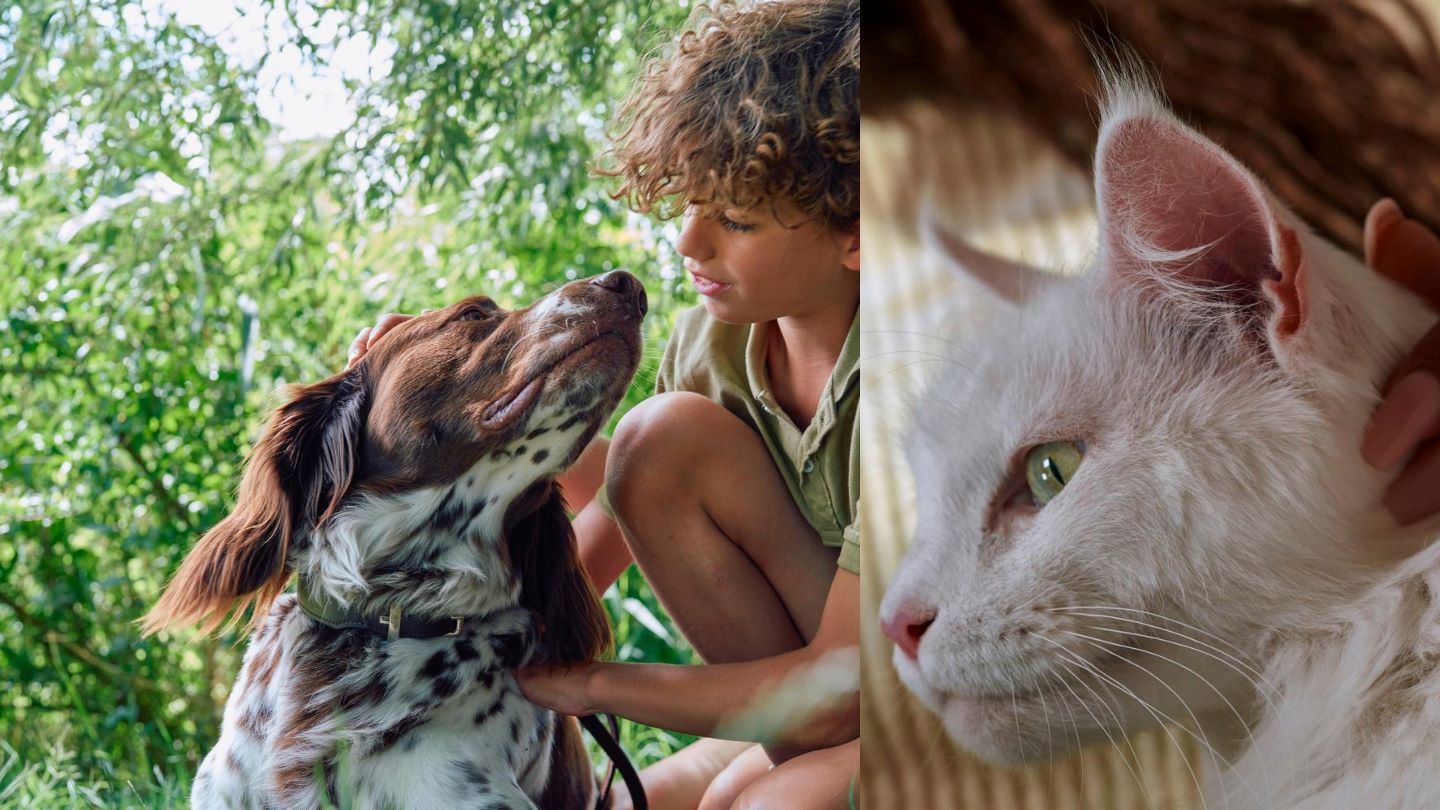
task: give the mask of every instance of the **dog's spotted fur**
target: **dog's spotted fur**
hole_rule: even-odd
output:
[[[310,808],[327,802],[353,808],[581,808],[593,803],[594,782],[576,723],[526,702],[511,673],[526,663],[572,663],[592,659],[609,641],[604,615],[578,564],[569,523],[552,476],[572,462],[618,401],[637,364],[644,293],[629,275],[610,275],[567,285],[526,310],[505,314],[486,299],[474,298],[401,324],[353,370],[304,389],[278,411],[251,457],[235,512],[200,541],[147,621],[150,630],[196,621],[214,627],[238,603],[255,605],[254,630],[238,681],[226,706],[220,739],[197,773],[191,801],[196,808]],[[397,605],[410,615],[468,617],[456,637],[390,640],[363,630],[334,630],[306,616],[293,593],[275,596],[293,571],[306,578],[310,588],[371,615],[380,615]]]

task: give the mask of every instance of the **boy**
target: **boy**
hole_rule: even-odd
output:
[[[609,445],[599,439],[561,480],[569,502],[580,508],[575,521],[583,561],[597,591],[606,589],[633,559],[707,665],[690,667],[604,663],[568,671],[525,673],[520,684],[532,701],[571,714],[606,712],[672,730],[708,736],[784,681],[859,645],[858,455],[859,255],[859,2],[784,0],[698,9],[670,53],[647,66],[623,109],[609,174],[623,180],[618,194],[639,211],[686,215],[678,248],[704,305],[681,315],[659,370],[656,395],[626,414]],[[763,733],[768,747],[703,740],[643,773],[652,808],[844,807],[859,766],[859,675],[855,662],[854,687],[792,727]],[[358,347],[379,338],[390,315]]]

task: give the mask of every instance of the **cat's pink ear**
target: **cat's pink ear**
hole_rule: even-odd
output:
[[[1175,120],[1161,105],[1142,98],[1121,103],[1107,115],[1101,131],[1096,160],[1096,184],[1101,223],[1101,265],[1122,282],[1156,284],[1166,290],[1195,293],[1196,300],[1222,300],[1239,305],[1245,311],[1263,313],[1272,340],[1282,341],[1301,329],[1305,321],[1304,259],[1301,243],[1293,229],[1280,221],[1279,210],[1259,183],[1242,165],[1217,145]]]
[[[1025,264],[988,253],[978,249],[949,231],[927,211],[921,218],[920,229],[922,240],[928,249],[956,270],[975,279],[1001,298],[1012,303],[1020,303],[1053,280],[1052,274]]]

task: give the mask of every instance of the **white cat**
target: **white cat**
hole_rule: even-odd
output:
[[[1378,504],[1390,477],[1361,461],[1361,437],[1389,369],[1436,319],[1422,303],[1309,231],[1224,150],[1178,121],[1142,82],[1112,82],[1096,154],[1096,191],[1101,225],[1098,265],[1078,279],[982,263],[1002,311],[963,347],[917,406],[909,453],[919,495],[916,536],[882,605],[881,622],[899,644],[894,658],[900,677],[962,745],[993,762],[1020,762],[1053,757],[1084,743],[1163,724],[1175,741],[1197,734],[1206,749],[1205,799],[1211,808],[1440,808],[1440,548],[1436,521],[1401,530]],[[942,236],[962,261],[976,258]]]

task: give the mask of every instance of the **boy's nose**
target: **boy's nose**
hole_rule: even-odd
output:
[[[933,623],[935,613],[901,608],[882,620],[882,630],[911,661],[916,660],[920,639]]]
[[[684,219],[680,236],[676,246],[677,251],[683,256],[697,263],[706,262],[715,256],[713,246],[705,234],[705,230],[707,222],[705,218],[693,213],[687,213]]]

